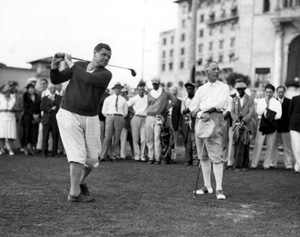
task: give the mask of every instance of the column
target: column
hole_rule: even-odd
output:
[[[283,33],[280,22],[273,22],[275,25],[276,31],[275,40],[274,61],[273,78],[273,85],[276,87],[282,84],[283,81],[282,76],[282,71],[283,53],[283,45],[282,47],[283,41]]]

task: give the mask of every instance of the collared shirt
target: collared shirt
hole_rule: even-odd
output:
[[[276,120],[280,119],[282,115],[282,107],[280,102],[274,98],[271,98],[269,101],[269,109],[275,112],[276,112],[275,119]],[[265,98],[260,98],[262,99],[258,99],[257,102],[256,111],[258,115],[258,118],[261,118],[262,114],[266,115],[267,110],[267,104]]]
[[[128,113],[128,109],[127,102],[124,97],[123,97],[120,95],[118,95],[118,99],[117,101],[117,96],[114,94],[109,96],[104,100],[104,101],[102,109],[102,113],[105,117],[109,114],[120,114],[126,117]],[[116,103],[117,102],[117,105]]]
[[[181,114],[183,114],[183,111],[187,109],[192,101],[193,100],[188,97],[184,98],[182,101],[181,110]]]
[[[150,92],[151,96],[155,98],[158,98],[162,93],[162,89],[160,86],[157,91],[156,89],[155,91],[153,88]]]
[[[242,99],[239,95],[236,97],[240,99],[240,105],[243,106],[244,102],[244,100],[245,96],[242,97]]]
[[[228,85],[222,82],[218,81],[217,81],[213,83],[208,82],[202,86],[198,88],[192,101],[190,105],[189,106],[190,111],[193,111],[200,108],[201,112],[198,112],[197,117],[201,118],[199,117],[203,114],[202,113],[207,111],[210,109],[214,108],[219,111],[224,111],[227,109],[228,101],[229,95],[230,97],[229,89]]]
[[[131,98],[127,102],[128,107],[132,107],[135,113],[135,115],[144,116],[148,115],[147,114],[148,98],[147,94],[142,97],[139,96],[141,95],[137,95]]]
[[[41,97],[42,98],[44,98],[42,97],[47,96],[51,94],[50,90],[48,88],[46,89],[43,91],[42,90]]]
[[[282,99],[278,97],[279,102],[282,104],[284,100],[284,96]]]

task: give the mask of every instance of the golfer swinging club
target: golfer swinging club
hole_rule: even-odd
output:
[[[64,54],[64,58],[59,57],[59,55],[54,55],[51,65],[50,77],[53,84],[58,84],[69,81],[66,91],[61,103],[61,107],[57,114],[57,119],[62,141],[66,151],[67,157],[70,167],[70,179],[71,185],[68,197],[68,202],[93,202],[96,200],[90,196],[88,188],[86,184],[86,179],[94,167],[98,166],[98,157],[101,151],[100,134],[100,123],[98,118],[97,109],[98,104],[102,95],[106,89],[112,77],[111,72],[105,68],[111,57],[111,49],[109,45],[101,43],[94,48],[92,62],[80,61],[73,63],[69,54]],[[69,67],[61,71],[58,70],[59,63],[64,60]]]
[[[223,135],[225,126],[225,121],[223,117],[223,112],[226,109],[229,96],[229,87],[225,83],[218,81],[220,68],[219,67],[218,62],[212,61],[206,64],[204,69],[209,81],[198,89],[189,107],[189,109],[193,115],[197,114],[196,125],[200,119],[204,122],[212,119],[215,124],[215,127],[211,136],[207,138],[201,138],[197,136],[197,131],[195,137],[198,156],[200,160],[204,181],[204,187],[196,191],[196,194],[214,193],[211,184],[211,163],[213,163],[213,170],[216,182],[216,195],[217,199],[226,199],[222,189],[223,167],[222,146]]]

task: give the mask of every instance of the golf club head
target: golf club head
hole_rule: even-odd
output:
[[[131,72],[131,74],[134,78],[136,75],[136,73],[134,69],[129,69]]]

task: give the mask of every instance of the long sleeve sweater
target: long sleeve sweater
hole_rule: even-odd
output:
[[[177,100],[176,97],[165,91],[162,91],[161,95],[157,98],[154,98],[151,94],[150,92],[148,95],[148,102],[147,115],[149,115],[153,116],[161,114],[164,112],[165,112],[175,105]],[[168,101],[170,100],[171,102]]]
[[[87,116],[97,116],[97,111],[98,105],[102,95],[105,91],[112,77],[112,75],[110,71],[104,68],[97,68],[94,72],[90,73],[86,71],[89,62],[81,61],[76,63],[70,68],[64,69],[62,72],[57,69],[52,69],[50,72],[50,79],[53,84],[57,84],[65,82],[69,80],[69,83],[66,89],[65,94],[62,100],[61,108],[80,115]]]

